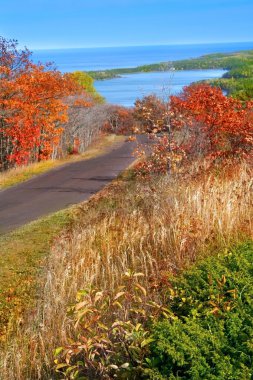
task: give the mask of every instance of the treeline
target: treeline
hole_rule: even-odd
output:
[[[177,70],[182,70],[205,69],[219,69],[230,70],[238,68],[244,65],[244,63],[249,61],[253,61],[253,49],[248,51],[243,51],[236,53],[225,53],[227,54],[219,53],[211,54],[202,56],[198,58],[177,61],[173,62],[173,66]]]
[[[222,78],[208,81],[213,86],[219,87],[227,93],[227,95],[244,101],[249,100],[253,98],[253,55],[240,61],[238,65],[234,67],[226,73],[224,74]]]
[[[198,58],[188,59],[182,60],[157,63],[146,65],[138,66],[134,68],[123,68],[106,70],[98,71],[89,71],[88,74],[93,78],[97,80],[111,79],[119,76],[124,74],[128,74],[146,72],[178,70],[187,70],[210,69],[221,69],[228,70],[237,69],[243,67],[245,63],[253,62],[253,50],[252,50],[235,53],[225,54],[220,53],[205,55]]]
[[[118,77],[125,74],[129,74],[145,72],[164,71],[168,71],[172,69],[173,65],[169,62],[164,62],[166,63],[158,63],[147,65],[138,66],[133,68],[121,68],[113,69],[98,71],[88,71],[88,73],[93,79],[98,80],[112,79]]]

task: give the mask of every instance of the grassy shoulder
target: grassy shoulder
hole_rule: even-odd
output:
[[[7,332],[11,332],[12,328],[18,324],[22,325],[24,314],[27,310],[31,311],[35,304],[38,295],[37,291],[40,285],[40,273],[43,268],[52,243],[65,226],[71,223],[72,217],[71,209],[59,212],[37,221],[29,224],[6,235],[0,236],[0,337],[0,341],[4,339]]]
[[[18,379],[40,378],[51,379],[55,358],[52,351],[58,347],[66,347],[71,341],[78,353],[75,343],[82,337],[93,340],[108,339],[107,330],[97,330],[98,327],[83,331],[84,325],[76,320],[77,314],[68,314],[69,306],[75,304],[80,290],[85,290],[84,297],[87,289],[94,288],[101,294],[112,293],[116,298],[121,291],[122,279],[125,273],[142,273],[136,285],[138,293],[137,298],[142,294],[146,301],[157,302],[168,298],[163,286],[168,284],[169,275],[177,275],[200,259],[222,252],[233,244],[243,240],[245,236],[252,236],[252,216],[251,169],[243,165],[234,168],[232,173],[221,175],[215,173],[191,180],[186,178],[156,177],[147,182],[139,181],[131,177],[131,172],[109,186],[105,190],[77,208],[74,222],[68,232],[54,242],[45,270],[44,287],[41,291],[41,301],[35,317],[22,327],[15,341],[9,342],[9,348],[5,354],[9,364],[4,373],[0,372],[4,380],[10,378],[10,373],[22,373]],[[104,325],[111,324],[121,318],[122,310],[116,303],[100,321]],[[99,355],[92,356],[94,347],[92,342],[86,356],[83,350],[80,354],[97,369],[101,368],[101,359]],[[78,312],[84,312],[85,317],[84,324],[95,321],[101,310],[97,305],[92,304],[87,315],[81,306]],[[129,339],[141,337],[134,329],[142,320],[143,314],[138,314],[129,327],[134,326]],[[130,318],[134,306],[128,299],[122,311],[126,318]],[[115,354],[121,366],[128,362],[127,356]],[[109,366],[116,364],[108,359],[103,370],[114,370]],[[109,336],[113,343],[109,348],[109,352],[114,352],[114,347],[121,347]],[[92,371],[91,379],[102,378],[100,372],[95,376]],[[62,357],[57,364],[69,366]],[[142,313],[143,307],[138,304],[137,310]],[[134,348],[142,343],[138,339]],[[133,293],[129,299],[136,299]],[[78,354],[73,360],[79,360]],[[153,315],[149,308],[148,315]]]
[[[248,356],[252,351],[247,346],[250,342],[247,336],[239,340],[235,350],[226,353],[241,326],[248,329],[253,320],[248,323],[243,316],[252,312],[251,306],[242,304],[242,294],[248,297],[252,292],[252,244],[237,248],[239,243],[252,236],[252,190],[250,168],[239,166],[231,173],[203,174],[200,178],[188,179],[156,177],[145,183],[131,180],[131,176],[125,178],[126,182],[118,182],[104,196],[100,195],[95,203],[85,205],[69,240],[63,243],[67,253],[68,275],[60,285],[53,285],[51,293],[56,292],[61,300],[65,300],[65,314],[68,305],[76,304],[69,316],[76,332],[69,334],[68,344],[63,344],[66,335],[58,336],[58,352],[56,369],[65,379],[75,375],[89,379],[109,378],[130,379],[148,378],[152,379],[211,378],[212,371],[222,380],[231,378],[232,371],[243,372],[245,380],[250,372]],[[63,303],[58,303],[50,316],[54,330],[58,330],[55,320],[57,315],[64,319]],[[52,271],[59,278],[64,277],[56,259]],[[236,352],[240,348],[245,359],[240,367],[240,361],[236,361]],[[166,326],[156,324],[157,316]],[[228,321],[228,328],[223,328],[224,318]],[[85,350],[87,339],[90,346]],[[103,350],[96,349],[101,343]],[[66,323],[64,331],[71,326]],[[210,324],[213,334],[207,329]]]
[[[125,137],[124,136],[110,135],[106,135],[101,137],[92,144],[84,153],[76,155],[71,155],[65,158],[57,160],[49,160],[31,164],[27,166],[17,167],[5,172],[0,173],[0,189],[4,189],[25,181],[35,176],[46,172],[50,170],[69,163],[82,160],[87,160],[101,155],[118,143],[124,141]]]

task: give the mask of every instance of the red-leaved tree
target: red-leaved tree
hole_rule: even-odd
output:
[[[187,155],[188,159],[197,157],[210,159],[212,162],[221,159],[249,157],[252,153],[253,143],[253,100],[243,103],[236,99],[230,97],[226,97],[219,88],[215,88],[205,84],[196,84],[184,88],[183,93],[179,96],[171,96],[170,103],[170,111],[172,128],[176,128],[181,130],[180,137],[180,143]]]
[[[160,132],[160,137],[153,146],[148,160],[144,160],[138,164],[137,170],[142,176],[151,173],[167,173],[172,168],[178,168],[179,164],[192,162],[199,159],[211,165],[218,162],[231,162],[235,159],[252,158],[253,148],[253,101],[244,102],[225,96],[220,89],[212,87],[206,84],[195,84],[184,88],[180,96],[171,96],[169,103],[162,107],[162,102],[152,96],[144,98],[142,102],[138,100],[137,109],[133,112],[143,124],[147,132]]]
[[[48,158],[57,145],[62,131],[61,124],[67,121],[67,107],[64,100],[68,95],[81,93],[82,89],[69,76],[65,76],[47,66],[32,64],[29,50],[19,51],[15,40],[6,40],[0,37],[0,169],[5,169],[14,164],[24,164],[38,160]]]
[[[120,106],[115,105],[111,105],[109,109],[107,111],[107,119],[104,124],[103,129],[104,131],[117,134],[130,135],[133,131],[133,127],[134,123],[133,116],[133,111],[130,109]]]

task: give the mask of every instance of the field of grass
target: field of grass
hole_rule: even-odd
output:
[[[0,190],[17,184],[25,181],[35,176],[46,172],[52,169],[63,165],[69,163],[74,162],[80,160],[85,160],[93,158],[103,154],[112,147],[116,144],[124,140],[125,138],[124,136],[110,135],[104,135],[97,139],[84,153],[76,155],[70,155],[66,158],[55,160],[49,160],[31,164],[27,166],[17,167],[9,170],[5,172],[0,173]]]
[[[77,292],[92,285],[104,291],[117,289],[122,280],[122,274],[128,271],[143,273],[140,284],[148,290],[148,297],[152,300],[159,301],[159,295],[156,291],[169,275],[176,275],[192,265],[198,259],[213,255],[245,240],[253,237],[252,178],[252,168],[244,164],[234,167],[233,172],[208,174],[195,178],[182,179],[169,177],[155,178],[149,182],[142,182],[131,177],[131,173],[114,183],[87,203],[81,205],[75,212],[75,221],[65,234],[55,241],[47,260],[42,293],[33,315],[28,316],[14,337],[8,341],[7,348],[2,353],[0,375],[1,379],[8,380],[14,372],[17,380],[34,379],[51,379],[53,375],[53,349],[67,344],[73,339],[77,339],[77,332],[74,326],[75,322],[67,312],[70,305],[76,302]]]

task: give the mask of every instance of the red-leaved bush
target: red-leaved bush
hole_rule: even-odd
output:
[[[212,87],[206,84],[195,84],[184,88],[180,96],[171,96],[167,105],[150,97],[136,103],[134,114],[137,115],[138,121],[141,121],[147,132],[152,132],[156,135],[157,143],[153,145],[148,159],[141,162],[137,165],[137,173],[143,176],[153,173],[165,173],[184,163],[189,163],[195,160],[201,160],[208,163],[207,167],[218,162],[232,162],[236,159],[252,159],[253,145],[253,101],[244,102],[225,96],[220,89]]]
[[[180,96],[171,96],[170,101],[170,111],[172,119],[172,128],[177,128],[181,129],[181,146],[188,155],[198,156],[214,160],[221,158],[247,157],[252,154],[253,140],[253,100],[243,103],[236,99],[230,97],[226,97],[219,88],[215,88],[204,83],[199,85],[192,85],[185,88]]]

